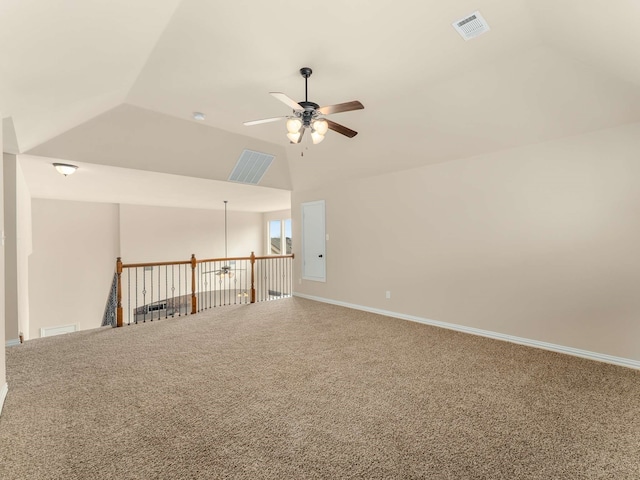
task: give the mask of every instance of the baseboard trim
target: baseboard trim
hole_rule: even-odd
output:
[[[6,340],[5,345],[6,347],[10,347],[15,346],[20,344],[20,342],[19,337],[18,339],[14,339]]]
[[[8,385],[9,384],[5,383],[4,384],[0,390],[0,415],[1,415],[5,399],[8,393]]]
[[[294,296],[316,301],[345,307],[377,314],[457,331],[527,346],[575,356],[587,359],[631,368],[640,370],[640,361],[564,346],[490,331],[444,322],[429,319],[355,304],[294,292]]]

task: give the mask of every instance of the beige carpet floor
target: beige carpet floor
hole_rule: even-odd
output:
[[[633,370],[296,298],[251,305],[225,307],[190,316],[117,329],[105,328],[37,340],[7,349],[9,393],[0,420],[0,479],[14,479],[410,479],[640,479],[640,372]]]

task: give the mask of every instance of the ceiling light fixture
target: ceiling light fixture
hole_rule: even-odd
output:
[[[206,115],[204,113],[200,112],[193,112],[192,117],[196,120],[202,121],[206,119]]]
[[[312,141],[314,145],[319,143],[323,141],[324,139],[324,135],[319,134],[317,131],[313,130],[312,129],[311,135]]]
[[[312,131],[311,135],[313,144],[318,144],[324,140],[324,136],[328,130],[328,122],[323,119],[317,119],[312,122]]]
[[[288,131],[287,136],[292,143],[298,143],[302,134],[303,122],[299,118],[295,117],[289,117],[286,123],[286,126]]]
[[[61,163],[53,163],[53,165],[58,172],[66,177],[66,176],[71,175],[80,167],[74,165]]]

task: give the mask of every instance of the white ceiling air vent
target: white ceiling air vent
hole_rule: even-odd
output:
[[[241,183],[257,185],[261,180],[264,175],[271,164],[275,157],[272,155],[245,149],[240,156],[229,178],[229,181]]]
[[[480,13],[477,11],[461,19],[456,21],[452,24],[455,29],[462,37],[466,41],[476,37],[490,30],[490,28]]]

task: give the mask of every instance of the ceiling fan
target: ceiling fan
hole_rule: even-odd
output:
[[[299,70],[301,75],[305,80],[305,100],[300,102],[295,101],[283,93],[279,92],[270,92],[271,95],[293,109],[293,114],[288,116],[275,117],[244,122],[245,126],[261,124],[287,119],[288,139],[295,144],[300,143],[306,129],[310,129],[313,143],[317,144],[323,140],[327,130],[331,130],[351,138],[357,135],[358,132],[323,117],[327,115],[355,110],[364,109],[362,102],[354,101],[321,107],[316,103],[308,101],[308,89],[307,82],[312,73],[312,68],[304,67]]]

